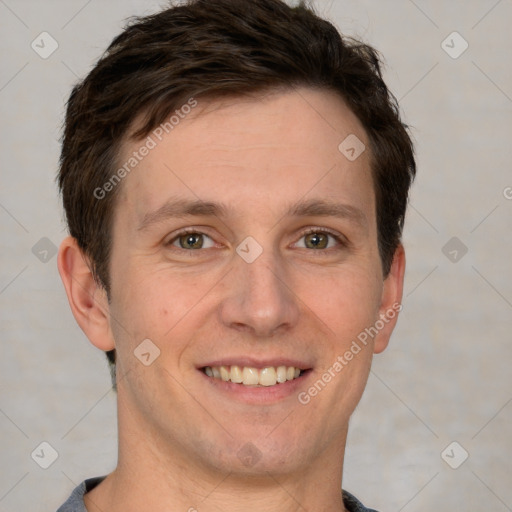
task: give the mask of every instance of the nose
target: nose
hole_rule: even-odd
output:
[[[229,274],[225,296],[221,302],[219,310],[220,319],[223,324],[231,329],[249,333],[258,338],[266,338],[293,328],[299,319],[299,299],[292,289],[292,285],[281,261],[269,251],[265,251],[254,262],[248,263],[239,257],[235,256],[234,268]]]

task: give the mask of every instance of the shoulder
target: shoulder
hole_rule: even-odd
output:
[[[66,501],[56,512],[87,512],[84,502],[84,495],[95,487],[107,477],[103,476],[88,479],[84,481],[74,489],[69,497]]]
[[[354,496],[348,492],[343,489],[343,501],[346,508],[348,512],[377,512],[376,510],[367,508]]]

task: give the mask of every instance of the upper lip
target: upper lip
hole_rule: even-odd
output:
[[[309,369],[313,366],[307,362],[292,358],[282,357],[259,359],[252,356],[244,356],[236,357],[232,356],[232,357],[219,358],[199,365],[198,368],[211,367],[230,366],[251,367],[261,369],[267,367],[292,366],[304,370]]]

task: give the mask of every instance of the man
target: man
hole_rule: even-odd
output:
[[[349,418],[364,391],[373,354],[384,350],[398,318],[406,259],[400,242],[409,188],[415,172],[412,143],[398,115],[396,103],[381,79],[377,52],[359,42],[341,38],[336,29],[303,5],[293,8],[278,0],[196,0],[132,22],[114,41],[89,75],[73,90],[68,104],[59,178],[70,234],[60,246],[58,264],[73,314],[90,341],[109,356],[118,396],[119,457],[117,467],[109,476],[84,481],[59,511],[290,511],[367,511],[355,497],[340,489]]]

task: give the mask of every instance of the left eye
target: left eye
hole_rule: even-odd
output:
[[[332,247],[332,246],[340,243],[339,237],[324,231],[315,231],[303,234],[300,240],[304,240],[304,245],[298,247],[312,249],[324,249]],[[334,241],[334,244],[329,245],[330,239]]]
[[[210,248],[214,246],[213,240],[208,236],[202,233],[196,232],[191,232],[187,233],[183,233],[174,238],[169,244],[182,249],[197,249]],[[207,239],[206,244],[205,239]]]

